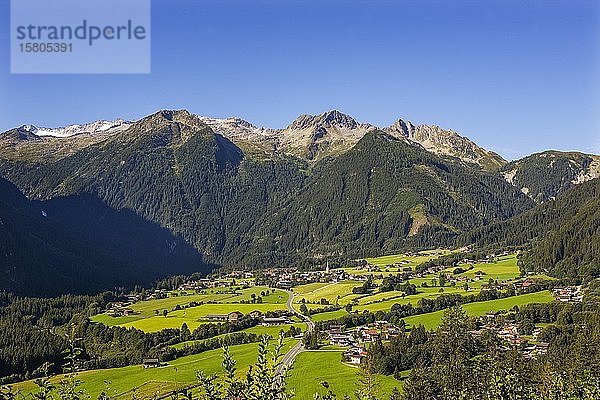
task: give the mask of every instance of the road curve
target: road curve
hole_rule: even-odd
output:
[[[301,341],[293,346],[284,356],[280,364],[277,369],[276,374],[278,377],[282,376],[285,370],[289,369],[294,360],[297,355],[305,350],[303,343]],[[293,300],[295,295],[291,290],[286,290],[289,296],[286,305],[289,311],[304,321],[307,325],[307,332],[311,332],[315,326],[312,320],[307,316],[301,313],[293,308]]]

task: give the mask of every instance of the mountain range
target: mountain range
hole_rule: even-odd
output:
[[[183,110],[163,110],[134,122],[115,120],[51,129],[25,125],[0,134],[0,174],[26,196],[16,202],[42,204],[84,198],[118,214],[124,212],[140,224],[147,223],[160,230],[164,243],[179,242],[178,248],[185,249],[185,262],[178,260],[161,246],[152,246],[164,264],[141,261],[138,252],[111,251],[105,254],[122,254],[120,265],[95,256],[87,260],[114,278],[133,265],[143,269],[146,280],[194,269],[205,271],[212,265],[258,268],[263,266],[300,265],[328,254],[358,257],[418,248],[449,245],[467,232],[514,218],[564,194],[599,175],[600,157],[578,153],[542,152],[510,163],[453,131],[399,120],[388,127],[379,128],[334,110],[317,115],[302,115],[283,129],[259,128],[238,118],[219,119],[195,115]],[[94,231],[102,220],[88,214],[81,205],[68,222],[68,212],[52,226],[63,231],[59,236],[80,238],[85,226]],[[4,249],[6,275],[17,277],[31,265],[10,256],[16,252]],[[73,285],[85,285],[77,278],[78,262],[70,262],[63,273]],[[52,243],[56,254],[71,251],[71,242]],[[22,236],[14,227],[3,233],[16,244]],[[22,284],[23,293],[52,292],[47,289]],[[110,228],[119,231],[121,225],[132,223],[115,217]],[[105,247],[88,235],[83,247]],[[108,279],[97,286],[116,285],[116,280]],[[144,249],[144,244],[140,235],[139,249]]]

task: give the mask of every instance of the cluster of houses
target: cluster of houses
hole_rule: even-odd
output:
[[[497,322],[498,313],[490,312],[484,317],[485,319],[479,328],[469,332],[475,337],[480,336],[487,330],[495,333],[504,342],[500,349],[506,351],[512,349],[517,349],[523,353],[527,358],[534,358],[547,352],[548,347],[548,343],[539,341],[538,337],[542,330],[541,328],[535,328],[530,336],[519,334],[519,324],[513,321]]]
[[[342,269],[330,269],[328,265],[327,265],[324,270],[312,271],[302,271],[295,268],[274,268],[263,271],[264,275],[279,288],[286,289],[303,284],[319,282],[326,283],[335,283],[349,279],[350,279],[350,275]]]
[[[349,349],[344,352],[344,359],[351,364],[360,364],[362,358],[366,356],[365,344],[374,342],[379,339],[384,340],[388,340],[401,334],[401,330],[386,321],[376,321],[373,325],[367,326],[359,326],[350,331],[346,331],[344,326],[340,325],[331,325],[327,332],[330,344],[335,346],[348,347]]]
[[[563,302],[582,302],[583,298],[582,287],[581,285],[577,286],[568,286],[560,288],[555,288],[552,292],[556,300]]]
[[[249,313],[249,316],[256,319],[260,319],[263,326],[274,326],[287,324],[291,323],[290,319],[286,316],[273,317],[269,317],[265,316],[261,311],[256,310]],[[206,321],[217,322],[233,322],[237,321],[242,318],[244,314],[238,311],[232,311],[225,314],[209,314],[202,318]]]
[[[350,275],[342,269],[330,269],[327,264],[324,270],[314,271],[302,271],[296,268],[273,268],[262,270],[261,274],[268,282],[270,286],[288,289],[294,286],[315,282],[334,283],[350,279]],[[181,284],[177,289],[181,291],[200,290],[222,287],[243,286],[256,286],[254,279],[256,273],[249,271],[233,271],[218,278],[203,278]]]
[[[369,343],[379,340],[389,340],[402,334],[400,329],[386,321],[377,321],[373,324],[368,326],[360,326],[348,331],[341,325],[331,325],[327,331],[330,344],[347,348],[342,355],[345,362],[352,364],[360,364],[362,360],[367,354],[365,347]],[[536,328],[530,336],[525,336],[519,333],[519,325],[515,322],[497,320],[497,313],[490,313],[480,320],[480,327],[470,332],[473,336],[481,336],[486,330],[494,332],[504,341],[500,350],[518,349],[528,358],[534,358],[546,353],[548,348],[548,343],[539,341],[538,336],[541,332],[541,328]]]
[[[254,282],[249,279],[253,277],[252,272],[247,272],[242,275],[234,271],[222,278],[217,278],[213,279],[209,278],[203,278],[183,283],[177,288],[180,291],[189,291],[193,290],[197,291],[214,288],[226,288],[236,286],[254,286]],[[247,274],[250,276],[245,276]]]
[[[131,303],[122,301],[119,301],[108,304],[107,311],[109,316],[116,317],[130,316],[135,314],[135,311],[129,307]]]

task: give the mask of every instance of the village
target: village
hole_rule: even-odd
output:
[[[109,304],[107,314],[113,317],[128,317],[137,314],[132,305],[140,301],[163,299],[174,296],[205,295],[209,293],[229,293],[234,296],[249,288],[257,288],[256,293],[245,299],[231,301],[227,312],[203,315],[198,321],[216,323],[233,323],[244,318],[254,318],[259,325],[266,327],[286,326],[310,317],[314,313],[341,309],[335,301],[335,307],[320,308],[316,305],[333,305],[327,298],[311,300],[303,297],[298,304],[303,315],[292,308],[266,312],[244,308],[246,315],[235,304],[261,304],[264,298],[277,290],[288,292],[292,297],[292,291],[297,287],[316,285],[333,286],[350,282],[359,283],[369,281],[369,292],[361,296],[367,298],[374,293],[380,293],[377,289],[385,277],[393,276],[400,281],[420,280],[422,287],[427,288],[427,281],[433,281],[432,286],[443,286],[440,281],[451,287],[459,286],[468,292],[470,284],[480,289],[513,290],[520,293],[525,292],[540,280],[535,276],[526,276],[510,280],[493,279],[494,274],[489,272],[498,258],[510,256],[506,253],[491,254],[480,259],[463,259],[453,266],[442,264],[418,268],[408,260],[416,255],[405,254],[406,259],[384,264],[369,263],[364,260],[351,268],[330,268],[328,262],[319,269],[306,271],[295,268],[273,268],[256,271],[231,271],[182,282],[173,290],[155,289],[129,294],[125,300]],[[341,349],[343,362],[352,365],[359,365],[366,355],[370,344],[379,341],[385,342],[404,334],[409,327],[395,325],[383,319],[370,324],[346,329],[343,325],[332,324],[321,335],[332,347]],[[517,349],[530,359],[547,352],[548,344],[537,339],[542,329],[534,326],[530,331],[524,332],[519,323],[510,318],[510,312],[491,311],[475,319],[475,328],[469,333],[474,337],[481,337],[486,331],[494,333],[502,340],[501,350]],[[550,292],[555,300],[562,302],[581,302],[583,295],[581,286],[554,287]],[[183,306],[175,305],[174,311],[203,304],[191,302]],[[163,316],[169,315],[170,310],[164,309]],[[358,304],[355,298],[351,304]],[[311,308],[306,308],[311,304],[316,304]],[[150,367],[154,360],[149,360]]]

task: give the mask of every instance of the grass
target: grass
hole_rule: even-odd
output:
[[[235,296],[227,298],[219,302],[226,303],[235,303],[243,301],[250,301],[252,298],[252,293],[257,297],[261,296],[263,304],[264,303],[281,304],[285,304],[289,296],[285,291],[277,289],[274,290],[266,287],[261,286],[257,286],[239,290]],[[261,292],[265,292],[265,296],[262,296]]]
[[[449,254],[452,251],[444,249],[433,250],[421,251],[418,256],[408,256],[404,254],[399,254],[389,255],[371,258],[366,258],[366,261],[371,264],[384,267],[384,266],[396,263],[402,263],[404,260],[409,262],[402,266],[415,266],[421,263]]]
[[[389,311],[394,304],[406,304],[411,303],[416,306],[419,300],[423,298],[430,298],[432,299],[440,296],[439,287],[422,288],[418,287],[418,294],[407,296],[405,298],[399,297],[394,298],[384,301],[355,306],[353,309],[361,312],[367,310],[372,312],[381,311]],[[461,287],[444,287],[444,294],[459,294],[464,295],[475,294],[476,291],[465,292]]]
[[[347,315],[347,313],[345,309],[339,309],[341,310],[334,311],[315,314],[311,316],[311,321],[316,322],[323,321],[336,319],[341,317],[345,315]]]
[[[466,313],[471,316],[481,316],[491,311],[498,311],[509,310],[515,306],[521,306],[533,303],[547,303],[553,301],[553,297],[549,291],[543,291],[534,293],[487,301],[466,304],[462,306]],[[434,329],[440,324],[444,311],[443,309],[435,312],[407,317],[404,320],[409,326],[422,325],[427,329]]]
[[[327,392],[320,382],[327,381],[331,390],[340,398],[346,394],[354,399],[354,393],[357,387],[359,368],[341,363],[341,351],[307,351],[299,354],[296,359],[290,372],[287,383],[289,388],[294,389],[296,399],[311,399],[315,393],[323,394]],[[392,377],[378,375],[376,379],[377,383],[377,392],[380,398],[388,398],[394,387],[401,388],[401,383]]]
[[[85,390],[92,398],[96,398],[104,390],[108,388],[107,392],[111,398],[130,398],[132,389],[139,388],[136,392],[137,398],[152,398],[155,394],[163,395],[179,387],[183,387],[197,382],[196,371],[202,370],[207,374],[222,374],[222,358],[223,352],[220,348],[195,355],[183,357],[170,362],[166,366],[146,369],[139,365],[111,369],[87,371],[79,373],[78,377],[82,382],[81,388]],[[257,351],[257,342],[243,345],[230,346],[230,353],[237,363],[238,371],[241,376],[247,372],[249,365],[256,363]],[[22,391],[26,395],[36,388],[31,380],[14,384],[14,388]],[[297,342],[297,340],[287,339],[284,351],[286,351]],[[55,384],[62,376],[58,376],[51,379]],[[121,397],[125,392],[129,395]]]
[[[90,321],[102,323],[108,326],[116,326],[133,327],[148,332],[153,332],[168,328],[180,328],[183,323],[187,323],[189,329],[194,330],[202,323],[201,319],[208,314],[215,314],[226,313],[236,310],[246,314],[254,310],[267,311],[284,310],[288,295],[285,291],[260,286],[243,289],[239,288],[211,289],[201,293],[186,291],[175,291],[169,293],[169,297],[162,299],[155,299],[137,302],[130,306],[137,314],[125,317],[113,317],[105,313],[93,316]],[[219,304],[205,304],[176,311],[172,311],[178,306],[183,307],[193,302],[200,303],[215,302]],[[242,301],[250,301],[253,295],[262,298],[263,304],[237,304]],[[167,317],[162,316],[163,310],[170,311]],[[261,296],[261,292],[265,292],[265,296]],[[159,315],[155,315],[158,310]]]
[[[294,300],[295,303],[299,303],[303,298],[308,302],[317,302],[323,298],[327,300],[332,304],[338,303],[342,305],[349,303],[356,295],[352,294],[352,289],[363,284],[360,282],[349,280],[332,284],[328,284],[319,288],[314,289],[312,292],[308,292],[304,294],[296,296]]]
[[[456,276],[466,276],[470,278],[474,278],[476,272],[479,271],[486,273],[483,277],[481,281],[469,283],[470,286],[479,283],[480,285],[488,282],[490,278],[499,281],[503,281],[512,280],[520,276],[520,271],[517,262],[517,254],[513,254],[508,256],[502,257],[495,263],[490,263],[472,264],[473,268]],[[470,267],[470,264],[462,264],[458,266],[463,268]],[[451,268],[446,271],[450,272],[455,268]]]
[[[206,294],[199,294],[188,292],[174,292],[170,293],[169,297],[161,299],[155,299],[137,302],[128,307],[138,313],[134,315],[126,317],[112,317],[106,314],[99,314],[90,318],[94,322],[101,322],[108,326],[121,325],[128,323],[155,316],[155,311],[162,313],[163,310],[171,311],[178,305],[183,306],[195,302],[221,301],[236,296],[231,293],[215,292],[217,291]]]
[[[136,320],[120,325],[128,328],[132,327],[147,332],[155,332],[163,329],[172,328],[180,328],[184,322],[187,324],[189,329],[193,331],[201,324],[208,322],[201,320],[209,314],[225,314],[234,311],[238,311],[246,315],[255,310],[265,313],[268,311],[285,310],[286,308],[285,304],[261,303],[263,304],[235,304],[219,303],[217,304],[204,304],[197,306],[170,312],[167,317],[160,315]]]
[[[306,294],[322,288],[330,284],[326,283],[318,282],[313,282],[315,283],[311,283],[303,285],[296,286],[292,288],[293,292],[297,293],[298,294]]]

